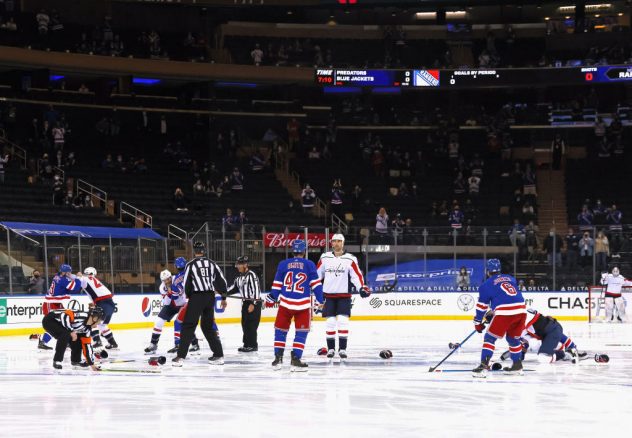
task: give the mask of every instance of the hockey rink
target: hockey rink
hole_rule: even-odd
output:
[[[172,328],[166,328],[158,348],[168,359],[166,366],[150,367],[142,350],[147,345],[151,329],[114,332],[121,349],[103,363],[104,372],[72,371],[67,351],[63,371],[52,370],[52,352],[39,352],[27,336],[0,338],[0,403],[3,421],[0,436],[9,437],[225,437],[350,437],[501,436],[599,436],[612,432],[625,435],[632,412],[632,324],[592,324],[581,322],[562,322],[565,329],[582,350],[609,354],[609,364],[597,364],[591,359],[576,365],[566,362],[542,366],[527,357],[524,376],[509,376],[492,371],[485,380],[472,378],[469,371],[478,364],[483,335],[475,335],[434,374],[427,371],[449,352],[448,343],[461,341],[473,329],[470,321],[356,321],[351,324],[348,361],[344,366],[315,354],[324,344],[324,323],[316,322],[309,337],[304,358],[310,365],[308,373],[290,373],[287,349],[283,371],[271,370],[273,329],[271,323],[263,323],[259,328],[260,344],[259,353],[240,354],[241,327],[236,324],[219,325],[227,363],[223,366],[208,366],[209,347],[204,341],[203,356],[189,357],[183,368],[172,368],[166,351],[172,346]],[[388,361],[377,357],[380,349],[391,349],[394,357]],[[498,341],[495,358],[506,349],[506,342]]]

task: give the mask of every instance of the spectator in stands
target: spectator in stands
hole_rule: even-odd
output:
[[[300,140],[300,125],[296,118],[292,118],[292,119],[288,121],[286,127],[288,135],[288,141],[289,149],[291,152],[296,145],[297,145]]]
[[[606,134],[606,125],[601,116],[597,116],[596,119],[594,129],[594,133],[597,140],[598,145]]]
[[[55,206],[59,206],[63,205],[64,199],[64,183],[58,175],[55,175],[53,179],[53,203]]]
[[[617,207],[614,203],[610,209],[609,209],[606,217],[606,221],[609,226],[610,237],[612,244],[612,252],[618,252],[620,248],[621,244],[623,227],[622,224],[622,213]]]
[[[43,182],[47,184],[51,184],[55,175],[53,170],[53,166],[49,159],[48,154],[44,153],[40,162],[40,171]]]
[[[551,149],[550,149],[552,156],[552,170],[560,170],[561,166],[562,158],[565,155],[566,151],[565,143],[560,134],[559,133],[555,135],[554,139],[551,144]]]
[[[538,237],[539,229],[538,225],[535,224],[534,221],[530,221],[527,226],[525,226],[526,243],[528,252],[531,256],[534,253],[535,249],[539,247],[539,241]]]
[[[268,143],[272,143],[278,140],[278,136],[275,131],[271,128],[268,128],[265,132],[262,138],[262,141]]]
[[[384,177],[384,157],[380,149],[376,148],[372,153],[371,162],[375,176],[380,177]]]
[[[609,241],[607,237],[601,229],[597,234],[595,241],[595,246],[596,268],[597,270],[602,272],[607,271],[608,267],[607,263],[607,259],[610,255],[610,248]]]
[[[378,240],[381,243],[385,243],[389,241],[388,230],[388,225],[389,217],[384,207],[381,207],[378,212],[376,218],[376,222],[375,229]]]
[[[404,182],[402,182],[399,187],[398,190],[398,197],[403,198],[407,198],[409,195],[409,191],[406,183]]]
[[[236,220],[237,224],[242,225],[246,225],[249,221],[246,215],[246,214],[245,210],[241,209],[239,215]]]
[[[599,198],[595,204],[592,209],[593,221],[595,225],[601,225],[605,224],[607,213],[608,215],[608,210]]]
[[[101,162],[101,168],[105,170],[110,170],[115,168],[115,164],[113,160],[112,161],[112,156],[111,154],[107,154],[105,159]]]
[[[351,204],[352,211],[355,215],[360,212],[364,204],[364,199],[362,189],[359,185],[355,185],[353,190],[351,194]]]
[[[321,154],[320,152],[316,146],[313,146],[311,150],[308,153],[308,159],[314,161],[320,160],[321,156]]]
[[[458,204],[453,204],[453,208],[448,217],[448,221],[452,229],[456,230],[460,230],[462,228],[464,220],[464,216]]]
[[[528,202],[529,201],[525,202],[522,208],[522,220],[526,222],[535,219],[535,210],[533,206]]]
[[[455,161],[458,159],[459,155],[459,143],[457,139],[456,138],[451,140],[448,144],[448,156],[451,160]]]
[[[8,165],[9,160],[9,156],[7,153],[4,157],[0,156],[0,183],[4,183],[5,181],[5,167],[7,163]]]
[[[296,217],[297,213],[298,213],[297,208],[297,207],[292,199],[289,199],[289,200],[284,210],[284,211],[288,216],[292,218]]]
[[[231,189],[232,185],[229,176],[224,176],[224,177],[220,182],[216,188],[217,189],[218,197],[222,196],[226,196],[226,195],[231,193]]]
[[[457,176],[453,183],[453,191],[454,195],[458,198],[463,197],[461,196],[465,194],[466,188],[466,182],[464,177],[463,176],[462,172],[458,172]]]
[[[314,206],[316,198],[316,192],[311,188],[310,184],[305,184],[304,188],[301,193],[301,197],[302,205],[304,213],[309,213]]]
[[[549,235],[545,238],[544,245],[544,249],[547,254],[547,263],[552,266],[554,262],[556,267],[561,267],[561,248],[563,245],[563,241],[561,237],[555,233],[555,229],[551,228]]]
[[[55,159],[55,166],[63,169],[65,162],[64,157],[63,159],[63,154],[61,150],[57,150],[56,156]]]
[[[251,51],[250,55],[254,65],[259,66],[263,61],[264,54],[262,48],[261,50],[259,43],[255,44],[255,48]]]
[[[403,228],[404,228],[406,224],[402,217],[401,213],[397,213],[395,218],[392,222],[391,224],[393,228],[394,232],[395,235],[400,236],[401,236],[403,232]],[[401,239],[400,242],[401,244]]]
[[[593,223],[593,215],[586,204],[582,206],[582,211],[578,214],[577,219],[579,226],[581,231],[591,230]]]
[[[584,267],[592,265],[592,261],[594,248],[595,243],[589,232],[584,232],[581,239],[579,241],[580,265]]]
[[[233,171],[230,177],[231,185],[231,190],[236,193],[241,193],[244,188],[244,174],[240,171],[238,167],[234,167]]]
[[[252,156],[251,156],[249,164],[252,172],[255,173],[261,172],[265,167],[266,165],[266,161],[264,156],[260,150],[256,150]]]
[[[8,21],[7,22],[0,25],[0,29],[12,32],[14,32],[18,30],[17,25],[15,22],[13,17],[9,17]]]
[[[227,208],[225,214],[222,218],[222,225],[226,227],[226,229],[233,230],[237,229],[238,227],[238,219],[233,213],[231,208]]]
[[[39,295],[43,295],[46,291],[46,287],[45,280],[41,276],[40,272],[38,270],[34,270],[31,277],[29,281],[29,285],[27,291],[28,294]]]
[[[66,171],[72,170],[76,165],[77,164],[76,159],[74,152],[69,152],[65,160],[64,167]]]
[[[54,146],[57,151],[63,150],[65,143],[65,136],[66,132],[64,127],[58,122],[54,126],[52,130],[52,134],[54,141]]]
[[[188,205],[188,200],[181,189],[181,188],[177,187],[175,191],[173,197],[173,201],[176,211],[181,212],[187,212],[188,210],[187,203]]]
[[[517,246],[520,248],[524,248],[526,243],[526,238],[525,229],[524,225],[521,224],[519,219],[514,219],[514,223],[508,232],[510,241],[512,245]]]
[[[530,163],[526,163],[525,170],[523,174],[523,194],[533,203],[537,197],[536,184],[536,175]]]
[[[468,180],[468,192],[471,199],[475,199],[478,197],[480,189],[481,179],[481,178],[472,172],[472,174]]]
[[[198,194],[206,192],[205,191],[205,187],[202,183],[201,179],[197,179],[193,186],[193,190],[194,194]]]
[[[458,290],[465,291],[469,290],[470,284],[470,276],[468,271],[466,267],[462,266],[459,271],[457,275],[456,280]]]
[[[339,217],[339,218],[343,218],[343,203],[344,193],[340,179],[334,180],[331,192],[331,201],[330,199],[332,213]]]
[[[79,93],[86,94],[90,92],[89,88],[83,83],[82,83],[79,88],[78,91]]]
[[[50,19],[50,17],[46,11],[43,8],[35,17],[37,25],[38,32],[40,36],[45,36],[48,34]]]
[[[599,142],[598,147],[598,158],[605,159],[607,159],[611,157],[611,155],[612,145],[607,136],[603,136]]]
[[[570,270],[576,268],[578,262],[579,254],[579,246],[580,238],[574,231],[572,227],[570,227],[567,234],[565,238],[566,250],[566,268]]]
[[[117,157],[115,164],[115,169],[119,171],[124,173],[128,170],[128,166],[124,161],[122,155],[118,154]]]

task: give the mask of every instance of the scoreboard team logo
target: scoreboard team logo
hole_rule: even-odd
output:
[[[439,79],[440,75],[439,70],[414,70],[414,86],[421,87],[439,87]]]

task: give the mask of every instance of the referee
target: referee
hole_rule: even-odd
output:
[[[248,256],[241,256],[237,258],[235,266],[240,274],[235,279],[233,284],[228,290],[228,294],[240,293],[243,300],[241,315],[241,322],[243,333],[243,346],[237,351],[246,353],[258,351],[257,332],[261,316],[261,310],[262,306],[260,286],[259,280],[255,272],[249,269],[248,260]]]
[[[222,345],[217,333],[213,328],[215,300],[215,293],[222,294],[221,308],[226,308],[226,297],[227,283],[218,265],[205,256],[206,248],[202,242],[195,242],[193,246],[194,258],[186,264],[184,276],[184,291],[188,299],[188,307],[182,323],[181,338],[177,354],[173,361],[173,366],[181,367],[185,359],[196,328],[201,319],[201,329],[214,355],[208,359],[210,364],[219,365],[224,365],[223,350]]]

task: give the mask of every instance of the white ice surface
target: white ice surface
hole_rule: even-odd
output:
[[[627,436],[632,410],[632,324],[614,325],[564,322],[565,331],[586,351],[609,353],[612,362],[602,366],[589,359],[576,366],[566,363],[541,366],[526,360],[527,373],[521,377],[491,373],[487,379],[473,379],[468,371],[429,373],[428,369],[448,353],[448,343],[460,341],[473,329],[468,321],[368,321],[351,323],[348,365],[326,365],[326,359],[315,354],[324,344],[324,324],[316,322],[309,336],[304,359],[311,365],[308,373],[289,373],[289,350],[283,371],[271,370],[273,329],[270,323],[260,325],[260,351],[253,355],[237,354],[242,329],[236,324],[219,325],[227,361],[223,368],[206,364],[210,352],[205,341],[204,355],[188,358],[183,369],[172,368],[169,362],[156,373],[71,371],[68,350],[62,372],[52,370],[52,352],[39,352],[27,337],[0,337],[0,437],[280,437],[365,437],[542,436]],[[109,357],[135,361],[127,363],[104,363],[104,369],[152,370],[141,352],[148,342],[151,330],[128,330],[114,333],[122,349]],[[446,370],[469,370],[478,364],[482,337],[476,334],[440,368]],[[172,344],[172,328],[165,329],[159,348],[164,353]],[[382,361],[377,353],[384,348],[392,349],[394,358]],[[506,349],[505,341],[497,341],[497,356]]]

